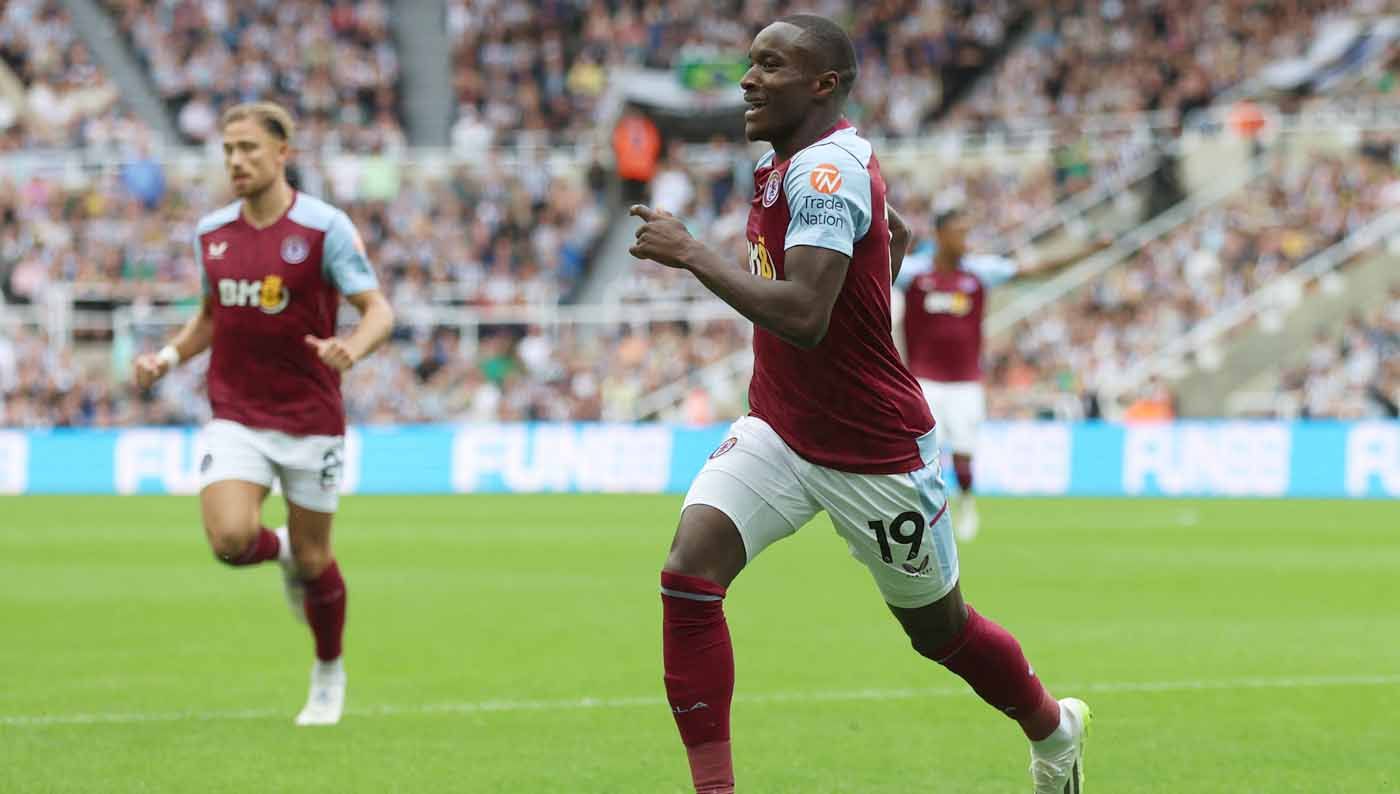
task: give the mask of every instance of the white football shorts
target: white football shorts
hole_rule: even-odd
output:
[[[918,441],[925,467],[907,474],[858,474],[834,470],[810,463],[795,453],[765,421],[748,415],[733,423],[725,442],[713,453],[692,484],[683,504],[703,504],[724,512],[739,529],[750,562],[769,544],[793,534],[824,509],[855,558],[867,566],[887,604],[911,608],[930,604],[946,595],[958,581],[959,567],[933,431]]]
[[[985,417],[985,394],[982,384],[974,381],[962,382],[940,382],[920,378],[919,381],[936,423],[938,432],[945,449],[957,454],[972,455],[975,450],[979,429]]]
[[[278,431],[253,428],[229,420],[215,419],[203,428],[204,454],[200,462],[200,488],[225,480],[241,480],[270,487],[278,480],[288,501],[303,508],[324,513],[334,513],[338,507],[339,487],[344,465],[344,437],[325,435],[292,435]]]

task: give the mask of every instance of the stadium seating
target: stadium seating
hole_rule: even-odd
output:
[[[298,177],[304,189],[345,206],[357,225],[404,320],[412,322],[415,306],[426,304],[476,305],[556,302],[579,275],[582,264],[605,221],[598,198],[571,172],[554,173],[545,166],[521,175],[461,168],[438,180],[430,191],[401,189],[401,181],[418,177],[392,162],[367,163],[362,169],[347,161],[326,162],[308,156],[298,161]],[[0,175],[0,240],[10,241],[8,266],[0,268],[0,285],[12,301],[37,300],[48,283],[69,283],[76,298],[98,308],[139,300],[167,302],[196,295],[200,278],[189,250],[196,220],[228,199],[218,168],[190,172],[173,164],[148,163],[159,175],[156,193],[145,203],[127,177],[131,162],[121,169],[84,171],[77,181],[67,171],[38,172],[18,183]]]
[[[1343,329],[1320,330],[1305,365],[1282,372],[1269,414],[1288,417],[1354,419],[1400,415],[1400,289],[1393,290],[1386,305],[1372,313],[1354,316]]]
[[[107,5],[177,120],[178,128],[188,143],[205,143],[215,133],[219,109],[233,102],[257,98],[279,101],[292,108],[301,121],[303,148],[314,150],[324,147],[360,152],[395,152],[406,142],[399,116],[399,58],[388,32],[388,6],[381,0],[362,2],[302,0],[272,4],[236,4],[218,0],[192,3],[175,0],[107,0]]]
[[[1131,0],[1104,3],[1079,0],[1047,0],[1037,3],[1037,19],[1025,42],[1006,57],[991,80],[985,82],[951,113],[951,122],[965,128],[1013,128],[1038,118],[1167,111],[1169,125],[1254,73],[1272,60],[1305,52],[1316,19],[1339,4],[1325,0],[1300,0],[1266,5],[1248,0],[1185,0],[1169,4]]]
[[[114,86],[95,65],[86,46],[75,33],[62,4],[51,0],[14,0],[0,6],[0,72],[8,70],[20,83],[15,86],[0,78],[0,153],[47,148],[103,146],[117,139],[134,141],[143,131],[128,118],[113,113],[118,97]]]
[[[386,6],[314,0],[248,7],[222,2],[106,1],[191,142],[208,139],[213,109],[231,100],[259,96],[288,100],[303,119],[309,151],[295,163],[298,185],[345,207],[361,231],[401,321],[394,343],[346,378],[352,421],[549,418],[632,419],[649,392],[686,390],[696,368],[744,353],[750,333],[742,320],[657,320],[628,324],[470,320],[454,310],[556,305],[575,288],[618,210],[608,196],[599,163],[580,158],[577,144],[537,160],[488,163],[474,157],[418,162],[401,156],[397,54],[387,32]],[[972,248],[1022,254],[1028,231],[1083,194],[1115,191],[1124,175],[1150,161],[1176,131],[1145,114],[1105,127],[1094,115],[1198,108],[1274,59],[1301,51],[1308,31],[1334,3],[1295,0],[1266,15],[1245,0],[1197,3],[1169,19],[1147,2],[832,3],[816,10],[848,19],[865,74],[852,114],[866,133],[884,139],[891,201],[925,240],[935,211],[960,205],[973,220]],[[65,166],[0,172],[0,286],[9,302],[36,306],[22,325],[10,319],[0,350],[5,425],[196,422],[206,411],[198,366],[185,369],[147,400],[118,385],[132,349],[107,347],[117,307],[134,307],[136,347],[154,346],[169,326],[141,320],[152,306],[188,304],[200,283],[188,251],[194,220],[226,198],[217,164],[146,154],[150,132],[115,109],[113,93],[56,3],[18,0],[0,11],[0,57],[24,83],[24,113],[0,90],[0,152],[41,146],[110,148],[124,155],[96,167],[70,157]],[[1355,154],[1288,160],[989,346],[990,414],[1012,417],[1084,413],[1102,376],[1246,296],[1394,203],[1393,135],[1366,131]],[[611,69],[627,64],[673,69],[682,59],[736,51],[775,10],[737,3],[503,5],[456,0],[448,4],[460,143],[576,143],[591,125]],[[1286,400],[1310,415],[1356,415],[1395,400],[1394,308],[1355,320],[1345,335],[1329,335],[1306,366],[1282,374]],[[753,150],[719,142],[669,149],[647,200],[682,216],[698,236],[741,257]],[[614,282],[609,297],[624,304],[713,306],[713,299],[686,274],[643,264]],[[1389,55],[1309,105],[1383,103],[1394,88]],[[48,343],[33,320],[52,294],[67,295],[82,317],[73,326],[82,351]],[[665,417],[700,419],[742,410],[742,396],[700,381]],[[947,98],[943,79],[984,68],[1008,44],[1007,58],[928,138]],[[950,154],[948,130],[975,130]],[[1007,37],[1025,19],[1034,20],[1026,37]]]
[[[738,2],[590,3],[509,4],[498,6],[471,0],[451,0],[447,24],[454,43],[454,83],[459,110],[454,138],[473,143],[505,140],[568,143],[571,135],[592,125],[611,70],[624,65],[671,69],[689,59],[742,60],[753,33],[781,12],[812,8]],[[849,21],[864,77],[857,87],[851,114],[868,133],[882,137],[906,137],[926,129],[945,102],[945,84],[955,84],[983,67],[1004,44],[1008,26],[1025,13],[1025,2],[921,3],[910,0],[872,4],[833,0],[815,10]]]
[[[1201,320],[1232,306],[1276,276],[1286,272],[1394,204],[1397,181],[1392,168],[1360,153],[1337,157],[1316,153],[1298,162],[1279,161],[1227,201],[1208,210],[1141,249],[1130,261],[1017,327],[991,347],[988,364],[989,408],[992,415],[1026,417],[1052,413],[1056,404],[1092,395],[1106,378],[1145,357]]]

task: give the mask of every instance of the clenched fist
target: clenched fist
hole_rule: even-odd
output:
[[[137,386],[142,389],[148,389],[169,371],[170,367],[168,362],[155,353],[143,353],[135,358],[133,363],[134,375]]]
[[[357,359],[343,340],[335,337],[324,339],[318,338],[307,334],[304,339],[307,344],[314,349],[321,361],[336,370],[342,372],[349,369],[356,363]]]

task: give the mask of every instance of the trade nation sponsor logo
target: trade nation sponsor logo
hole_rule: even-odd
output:
[[[834,165],[829,163],[824,163],[814,167],[810,174],[809,179],[812,188],[823,194],[833,194],[841,188],[843,181],[840,170]]]

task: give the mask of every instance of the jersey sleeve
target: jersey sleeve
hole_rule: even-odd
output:
[[[368,260],[363,243],[348,216],[337,211],[326,233],[323,245],[323,272],[342,295],[351,295],[378,288],[377,278]]]
[[[831,249],[851,257],[856,242],[863,238],[871,227],[871,180],[866,167],[843,149],[832,145],[820,145],[801,152],[793,160],[784,178],[784,189],[790,214],[790,221],[785,237],[785,249],[803,245]]]
[[[980,254],[964,256],[961,265],[962,269],[969,272],[978,277],[985,287],[994,287],[1006,282],[1015,276],[1019,269],[1017,263],[1009,258],[994,255]]]
[[[204,264],[203,257],[201,234],[196,230],[193,242],[194,259],[199,277],[201,295],[207,295],[211,294],[211,290]]]

